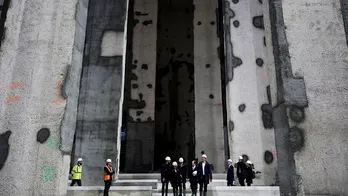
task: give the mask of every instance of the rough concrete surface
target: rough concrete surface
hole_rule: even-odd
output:
[[[348,71],[347,67],[348,57],[347,42],[345,34],[340,3],[338,0],[327,1],[319,0],[312,0],[304,2],[299,0],[297,1],[284,1],[283,6],[286,29],[293,73],[300,73],[304,77],[309,106],[305,110],[305,115],[303,123],[292,122],[290,126],[297,126],[303,130],[304,138],[303,148],[294,155],[297,174],[301,177],[300,181],[302,194],[347,194],[348,190],[346,185],[348,182],[348,158],[344,155],[348,148],[347,140],[348,138],[347,130],[348,122],[348,91],[347,87],[348,79]]]
[[[61,177],[65,174],[62,152],[59,148],[61,141],[60,127],[65,111],[66,101],[61,92],[63,86],[68,73],[67,68],[72,66],[73,60],[74,36],[76,28],[75,13],[76,0],[70,1],[38,1],[13,1],[7,14],[6,29],[6,38],[2,41],[0,57],[0,101],[0,121],[1,149],[6,149],[7,158],[1,160],[3,165],[0,171],[0,195],[12,196],[17,195],[25,196],[38,195],[60,195],[60,189],[67,183],[61,184]],[[49,130],[38,132],[44,128]]]

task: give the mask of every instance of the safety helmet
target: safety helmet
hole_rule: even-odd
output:
[[[174,161],[172,164],[173,166],[177,166],[177,162]]]
[[[207,158],[207,157],[204,153],[201,157],[203,158]]]
[[[198,175],[197,174],[197,171],[193,171],[192,174],[194,176]]]
[[[244,158],[241,156],[239,156],[239,160],[242,160]]]
[[[252,164],[252,163],[249,159],[246,163],[248,164]]]
[[[76,161],[81,162],[84,160],[82,158],[77,158],[79,159]]]
[[[165,159],[165,161],[170,161],[171,159],[168,155]]]
[[[106,162],[107,163],[111,163],[112,162],[111,159],[107,159]]]
[[[227,162],[231,162],[232,164],[232,160],[230,159],[228,159]]]
[[[184,159],[183,161],[183,158],[179,158],[179,163],[183,163]]]

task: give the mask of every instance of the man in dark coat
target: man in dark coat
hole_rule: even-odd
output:
[[[196,160],[192,161],[192,167],[189,168],[188,175],[190,183],[190,185],[192,192],[192,196],[197,196],[197,189],[198,185],[197,170],[196,161],[194,161]]]
[[[241,186],[245,186],[245,179],[246,165],[243,160],[243,158],[241,155],[239,158],[239,162],[237,164],[237,177],[239,181],[239,183]]]
[[[178,187],[180,186],[181,178],[180,173],[177,162],[174,161],[172,165],[173,167],[172,171],[171,172],[171,176],[170,178],[171,184],[173,188],[173,194],[174,196],[178,196]]]
[[[170,178],[169,180],[171,173],[172,169],[170,164],[171,160],[171,158],[170,157],[166,157],[165,160],[166,162],[162,165],[161,170],[161,174],[162,190],[162,196],[164,196],[164,192],[166,196],[168,195],[168,185]]]
[[[187,168],[185,164],[184,165],[184,161],[183,158],[179,158],[179,170],[181,178],[181,181],[179,187],[179,192],[180,190],[179,196],[186,196],[186,184],[187,172]]]
[[[233,164],[231,159],[229,159],[228,162],[227,178],[227,186],[235,186],[233,185],[234,179],[234,169]]]
[[[252,182],[253,184],[253,179],[255,175],[253,170],[253,166],[251,161],[249,159],[246,163],[246,171],[245,173],[247,186],[251,186]]]
[[[200,185],[200,189],[199,187],[200,192],[200,196],[202,196],[202,192],[203,186],[204,188],[204,194],[203,196],[206,196],[207,194],[207,186],[212,180],[212,172],[210,164],[206,161],[207,157],[204,153],[201,157],[202,159],[202,160],[198,165],[197,171],[198,181]]]

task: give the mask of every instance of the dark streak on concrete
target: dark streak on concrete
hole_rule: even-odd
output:
[[[146,13],[142,13],[142,12],[137,11],[133,14],[135,14],[135,16],[147,16],[150,14]]]
[[[5,164],[6,161],[9,154],[10,147],[9,143],[9,139],[12,133],[11,131],[7,131],[4,133],[0,134],[0,170],[2,169]]]
[[[234,55],[233,52],[233,45],[231,39],[231,35],[230,28],[231,24],[231,19],[234,18],[235,14],[231,8],[230,9],[230,5],[229,1],[225,1],[225,22],[226,20],[225,29],[226,51],[226,59],[227,75],[228,81],[232,81],[233,79],[233,71],[234,69],[242,64],[242,60]]]
[[[256,60],[256,64],[260,67],[262,67],[264,63],[264,62],[261,58],[257,58]]]
[[[37,134],[37,142],[41,143],[41,144],[45,143],[50,136],[50,130],[47,128],[43,128],[39,130]]]
[[[264,155],[264,159],[267,164],[271,164],[273,162],[274,158],[272,152],[268,151],[265,151]]]
[[[241,106],[240,104],[238,108],[240,112],[244,112],[246,108],[246,105],[245,104],[241,104]]]
[[[145,22],[144,20],[142,24],[146,26],[153,23],[153,21],[151,20],[145,20]]]
[[[231,133],[234,129],[234,124],[232,120],[229,121],[229,125],[228,128],[229,126],[229,130]]]
[[[292,127],[290,133],[290,141],[292,152],[296,152],[301,150],[303,148],[304,144],[304,131],[301,129],[295,126],[296,127]]]
[[[273,124],[272,107],[271,94],[270,90],[270,86],[267,86],[267,91],[268,103],[261,106],[262,113],[262,117],[263,125],[265,129],[269,129],[273,128]]]
[[[233,23],[234,27],[238,28],[240,26],[240,22],[237,20],[233,21]]]
[[[347,44],[348,44],[348,0],[340,0],[341,6],[341,8],[343,19],[345,32]]]
[[[10,2],[12,1],[9,0],[4,0],[3,3],[1,10],[0,23],[0,50],[1,48],[1,44],[4,39],[5,39],[5,35],[6,29],[4,25],[5,25],[6,18],[7,12],[10,6]]]
[[[304,108],[293,106],[291,107],[290,108],[289,115],[292,120],[298,123],[300,123],[304,121],[305,117],[305,115]]]

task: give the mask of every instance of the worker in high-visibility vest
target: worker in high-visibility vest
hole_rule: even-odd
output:
[[[82,174],[82,162],[83,162],[82,158],[78,158],[77,164],[74,166],[71,172],[72,176],[72,181],[70,185],[70,186],[74,186],[75,182],[76,184],[77,182],[78,186],[81,186],[82,182],[81,184]]]
[[[105,185],[104,192],[104,196],[108,196],[109,194],[109,190],[112,183],[113,177],[113,176],[115,173],[115,172],[112,167],[111,164],[111,159],[107,159],[106,162],[106,166],[104,168],[104,179]]]

